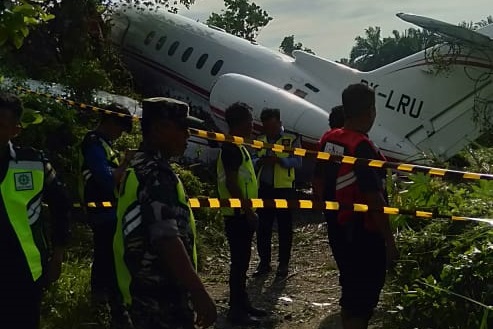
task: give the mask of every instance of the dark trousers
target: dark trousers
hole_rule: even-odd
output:
[[[257,247],[261,264],[270,264],[271,260],[271,246],[273,223],[276,218],[277,220],[279,243],[279,264],[284,265],[288,265],[290,260],[293,236],[293,227],[291,209],[262,208],[257,210],[259,218],[259,225],[257,233]],[[259,198],[264,199],[295,199],[295,190],[291,188],[273,188],[261,186],[259,190]]]
[[[254,230],[247,222],[245,215],[238,215],[236,216],[224,216],[225,224],[225,230],[230,249],[230,255],[231,259],[230,264],[229,285],[230,293],[230,299],[229,304],[231,309],[243,309],[249,306],[249,299],[246,290],[246,286],[247,272],[249,265],[251,254],[251,246]]]
[[[385,281],[386,271],[386,248],[383,238],[377,232],[370,232],[365,229],[363,223],[361,216],[356,215],[352,222],[342,225],[337,222],[336,212],[327,212],[325,216],[327,223],[329,242],[340,273],[339,280],[342,291],[340,302],[342,309],[352,317],[370,318],[378,302],[380,293]]]
[[[93,233],[94,250],[93,255],[93,260],[91,274],[91,288],[94,296],[106,296],[113,293],[117,287],[116,280],[113,251],[113,239],[116,228],[116,214],[114,218],[110,215],[102,215],[90,214],[90,223]]]
[[[120,321],[125,311],[119,292],[114,261],[113,246],[113,239],[116,228],[116,213],[112,210],[95,214],[88,214],[89,220],[93,233],[94,250],[93,255],[93,260],[91,272],[91,290],[93,298],[96,302],[108,303],[110,307],[112,321]]]
[[[0,289],[0,328],[11,328],[34,329],[38,329],[39,327],[42,290],[39,283],[26,283],[19,284],[15,282],[11,282],[7,287],[7,283],[3,283]]]

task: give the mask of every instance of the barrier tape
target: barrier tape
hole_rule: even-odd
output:
[[[297,209],[332,210],[332,211],[347,210],[364,213],[367,212],[374,212],[392,215],[408,215],[420,218],[430,219],[435,218],[443,218],[455,221],[471,221],[484,222],[493,225],[493,219],[477,218],[436,213],[436,211],[401,209],[393,207],[371,208],[365,204],[343,204],[333,201],[292,200],[282,199],[236,199],[234,198],[228,199],[208,198],[202,197],[200,198],[189,198],[189,204],[191,208],[240,208],[246,205],[250,207],[257,208]],[[84,205],[88,208],[106,208],[115,206],[110,202],[91,202]],[[82,203],[74,203],[74,207],[82,207]]]
[[[238,144],[244,144],[259,149],[270,149],[275,152],[285,153],[289,153],[297,156],[313,158],[321,160],[336,162],[358,166],[365,166],[374,168],[391,169],[409,173],[423,173],[432,176],[470,180],[493,180],[493,174],[488,174],[478,173],[445,169],[412,164],[378,160],[336,155],[325,152],[316,151],[299,148],[286,147],[285,145],[266,143],[262,141],[224,134],[191,128],[189,128],[190,134],[197,137],[223,142],[228,142]],[[68,105],[109,115],[116,115],[120,117],[131,117],[135,122],[141,119],[137,116],[124,114],[110,111],[94,106],[65,99],[62,97],[34,91],[19,86],[15,89],[25,93],[40,95]]]
[[[28,89],[20,86],[17,86],[14,88],[24,93],[42,96],[53,100],[56,102],[65,104],[73,107],[77,107],[84,110],[88,110],[108,115],[114,115],[120,117],[131,117],[133,121],[137,122],[141,119],[137,116],[124,114],[107,110],[96,106],[78,102],[71,100],[66,99],[60,96],[50,95],[52,94],[43,93]]]

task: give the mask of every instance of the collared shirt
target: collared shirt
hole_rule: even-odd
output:
[[[148,149],[145,145],[141,146],[129,164],[134,170],[139,183],[137,198],[141,208],[142,224],[125,238],[125,259],[132,276],[131,291],[134,300],[143,297],[155,296],[156,300],[160,300],[160,304],[163,312],[170,312],[188,309],[188,292],[182,287],[168,270],[162,267],[155,249],[155,243],[162,239],[179,237],[182,241],[191,260],[193,256],[193,234],[189,224],[190,216],[188,207],[180,203],[178,199],[177,187],[178,179],[168,160],[159,153]]]
[[[58,180],[55,170],[41,152],[31,149],[14,147],[10,141],[5,155],[0,162],[0,182],[4,181],[11,160],[15,161],[20,156],[27,153],[32,159],[42,161],[44,166],[43,202],[49,205],[51,223],[51,241],[53,246],[63,246],[67,244],[69,239],[70,233],[69,229],[70,223],[71,201],[66,192],[65,186]],[[7,285],[13,281],[20,282],[29,282],[32,278],[20,243],[10,222],[2,200],[0,200],[0,263],[2,267],[0,271],[0,286],[2,281]]]
[[[261,174],[259,180],[261,185],[270,186],[274,185],[274,164],[263,164]],[[301,157],[291,154],[285,158],[280,158],[280,166],[287,169],[290,168],[300,168],[302,164],[302,160]],[[283,126],[279,134],[279,135],[273,138],[267,138],[267,142],[273,144],[285,134]],[[300,148],[301,146],[300,138],[298,137],[293,141],[292,147],[296,148]],[[276,156],[276,152],[274,152],[270,149],[268,149],[266,155],[267,156]],[[254,165],[257,166],[258,156],[255,154],[252,158]]]
[[[90,201],[114,201],[115,197],[114,193],[115,189],[115,184],[113,176],[114,167],[108,160],[102,142],[102,140],[108,144],[111,148],[112,143],[100,133],[96,131],[90,131],[85,136],[81,144],[81,150],[83,158],[83,166],[90,170],[92,176],[84,188],[84,199]]]

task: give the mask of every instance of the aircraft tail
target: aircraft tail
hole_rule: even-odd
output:
[[[493,109],[493,46],[489,49],[469,47],[451,48],[445,44],[416,54],[371,72],[361,73],[362,79],[375,88],[377,100],[377,123],[396,136],[406,136],[402,143],[410,143],[424,153],[432,153],[442,159],[446,159],[455,154],[481,134],[481,125],[476,119],[484,116],[485,112]],[[492,26],[482,32],[493,33]]]

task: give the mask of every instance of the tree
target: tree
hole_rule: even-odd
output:
[[[17,48],[17,49],[21,47],[25,38],[30,34],[30,29],[55,17],[47,13],[43,7],[38,3],[34,1],[21,0],[17,1],[5,0],[0,3],[0,46],[2,46],[9,42]]]
[[[273,18],[269,16],[269,14],[259,6],[254,3],[249,3],[249,0],[224,0],[226,9],[221,10],[221,14],[212,13],[207,20],[206,23],[223,29],[227,32],[251,41],[253,41],[257,38],[259,31],[269,23]]]
[[[292,53],[293,53],[294,50],[302,50],[306,52],[311,54],[315,54],[310,48],[304,47],[302,43],[300,42],[296,42],[295,44],[295,39],[294,35],[284,37],[281,43],[279,49],[281,52],[289,56],[293,57]]]

